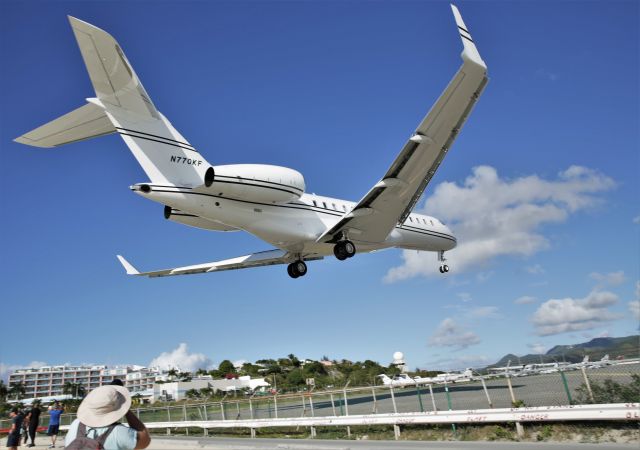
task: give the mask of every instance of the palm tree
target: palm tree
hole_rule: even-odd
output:
[[[63,387],[63,394],[69,394],[76,398],[82,398],[85,396],[86,392],[85,386],[79,383],[66,382]]]
[[[16,401],[24,397],[25,393],[26,393],[26,389],[23,383],[20,382],[10,385],[8,392],[9,395],[15,395],[15,399]]]

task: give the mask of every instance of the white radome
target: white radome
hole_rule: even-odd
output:
[[[398,351],[393,354],[393,359],[396,361],[403,360],[404,358],[404,354],[402,352]]]

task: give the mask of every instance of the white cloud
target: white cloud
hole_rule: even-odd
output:
[[[525,304],[529,304],[533,303],[537,301],[536,297],[530,296],[522,296],[513,301],[516,304],[522,305]]]
[[[203,354],[199,353],[189,353],[187,344],[181,342],[177,348],[169,352],[164,352],[152,360],[149,365],[152,367],[159,367],[163,369],[177,369],[184,371],[193,372],[201,368],[206,369],[210,368],[212,363],[210,359]]]
[[[34,368],[39,368],[47,365],[47,363],[39,361],[33,361],[26,365],[17,365],[7,364],[0,362],[0,377],[3,381],[7,382],[10,374],[19,369]]]
[[[544,354],[546,351],[546,347],[544,344],[538,343],[534,343],[530,344],[526,344],[531,350],[534,354]]]
[[[454,273],[485,266],[493,259],[503,256],[530,256],[551,246],[549,241],[539,230],[543,225],[563,222],[572,214],[601,203],[598,194],[613,188],[615,184],[612,179],[588,168],[573,165],[551,181],[532,175],[511,180],[500,177],[494,167],[480,166],[474,168],[462,185],[452,182],[444,182],[438,185],[425,203],[424,211],[448,223],[458,238],[458,247],[446,254]],[[385,282],[394,282],[417,276],[439,275],[435,256],[427,252],[403,251],[403,265],[389,269],[385,277]]]
[[[537,275],[545,273],[545,269],[539,264],[534,264],[534,265],[526,267],[525,270],[528,273],[533,275]]]
[[[481,306],[483,307],[478,307],[470,309],[467,313],[467,317],[471,319],[480,319],[489,318],[498,319],[503,317],[501,313],[497,312],[499,311],[498,307],[494,306]]]
[[[467,331],[462,327],[456,324],[454,320],[450,318],[445,318],[439,325],[432,336],[428,339],[428,344],[433,346],[452,347],[458,347],[462,349],[480,342],[480,338],[474,333],[470,331]]]
[[[468,302],[472,300],[472,297],[470,293],[466,292],[461,292],[456,295],[464,302]]]
[[[605,274],[594,272],[588,275],[599,283],[603,285],[607,285],[616,286],[622,284],[626,279],[623,271],[619,271],[617,272],[613,272]]]
[[[568,298],[562,299],[551,299],[543,303],[532,316],[532,321],[538,335],[543,336],[575,331],[592,329],[601,326],[603,322],[608,322],[616,319],[620,316],[611,312],[607,308],[618,301],[618,297],[612,292],[593,290],[585,298],[579,299]]]

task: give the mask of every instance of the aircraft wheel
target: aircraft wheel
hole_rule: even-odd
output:
[[[343,242],[338,242],[334,247],[334,254],[338,260],[342,261],[348,258],[349,257],[345,248],[343,244]]]
[[[445,264],[445,265],[442,266],[443,272],[444,273],[448,273],[449,271],[449,266]]]
[[[296,279],[294,278],[298,278],[300,275],[295,272],[294,269],[294,264],[289,264],[287,267],[287,272],[290,277]]]
[[[307,266],[305,262],[301,260],[299,260],[293,263],[293,270],[299,277],[304,276],[307,272]]]
[[[348,258],[350,258],[354,256],[356,252],[356,248],[352,241],[347,240],[343,242],[343,247],[346,253]]]

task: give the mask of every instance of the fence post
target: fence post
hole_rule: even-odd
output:
[[[346,385],[343,391],[343,392],[345,407],[345,415],[348,416],[349,414],[348,407],[348,403],[346,389]],[[347,435],[350,439],[351,435],[351,431],[350,426],[347,426]]]
[[[305,400],[304,395],[301,396],[302,400],[302,412],[301,417],[304,417],[306,414],[306,404]]]
[[[394,432],[394,436],[395,440],[399,440],[400,438],[400,427],[396,424],[393,425]]]
[[[220,402],[221,414],[222,420],[225,421],[226,419],[226,417],[224,407],[224,403],[222,402]]]
[[[203,406],[203,412],[204,420],[207,421],[208,421],[207,407],[206,402]],[[205,427],[204,430],[204,435],[207,436],[208,436],[208,428]]]
[[[491,399],[483,376],[480,378],[488,403],[490,408],[493,408],[493,404]]]
[[[428,385],[429,388],[431,400],[432,400],[433,412],[436,412],[437,410],[435,399],[432,387],[432,383]]]
[[[378,410],[377,409],[377,399],[375,393],[375,389],[376,388],[372,387],[373,406],[373,413],[376,414]]]
[[[590,385],[590,381],[589,380],[584,366],[581,366],[581,370],[588,393],[590,399],[592,403],[595,403],[595,399]]]
[[[422,401],[420,388],[417,382],[416,385],[416,390],[418,398],[419,404],[420,412],[424,412],[424,409]]]
[[[254,415],[252,401],[250,397],[249,401],[250,415],[250,416],[252,420],[254,419]]]
[[[277,420],[278,416],[278,407],[277,398],[277,394],[273,396],[274,404],[274,409],[275,417]]]
[[[314,407],[312,397],[312,395],[310,395],[309,397],[309,401],[311,413],[312,418],[313,417],[315,417],[314,411]]]
[[[183,407],[183,421],[187,422],[186,404],[184,404]],[[188,427],[185,427],[186,434],[187,436],[189,435],[189,431]]]
[[[447,396],[447,406],[449,407],[449,411],[451,411],[451,394],[449,394],[449,386],[445,380],[444,387],[444,391]],[[453,435],[456,436],[456,424],[452,422],[451,427],[452,431],[453,429]]]
[[[571,404],[572,406],[573,402],[566,377],[564,371],[560,371],[560,373],[563,383],[564,387],[569,403],[570,406]]]
[[[515,408],[516,406],[516,400],[511,381],[511,377],[507,375],[507,382],[512,402],[512,407]],[[517,435],[520,438],[524,437],[524,429],[522,423],[517,421],[516,423],[515,421]]]
[[[390,391],[393,407],[394,413],[398,414],[397,413],[397,408],[395,400],[394,390],[392,385],[390,385]]]
[[[331,403],[332,407],[333,415],[334,416],[338,415],[336,413],[334,398],[333,393],[331,393],[330,396]]]

